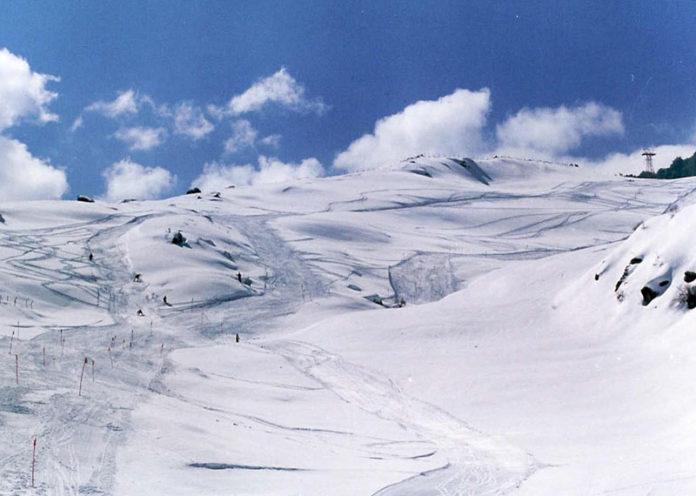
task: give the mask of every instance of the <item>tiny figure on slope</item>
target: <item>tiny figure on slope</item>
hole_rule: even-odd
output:
[[[163,303],[166,305],[168,305],[167,297],[165,294],[163,297]]]
[[[143,313],[142,309],[138,309],[137,314],[139,316],[144,316],[144,311]]]
[[[240,341],[240,337],[238,333],[236,333],[236,338],[235,336],[236,343],[239,343]]]
[[[239,282],[242,282],[242,277],[241,272],[238,272],[237,274],[237,278]]]
[[[136,273],[134,277],[134,282],[141,282],[141,275],[140,273]]]
[[[93,254],[91,251],[89,254],[89,261],[93,261]]]

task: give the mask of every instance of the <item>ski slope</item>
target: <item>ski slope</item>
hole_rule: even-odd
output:
[[[288,184],[226,189],[156,201],[119,203],[23,202],[0,204],[0,335],[6,350],[0,371],[0,494],[35,495],[283,495],[688,494],[696,490],[695,367],[687,272],[696,271],[696,257],[691,256],[696,180],[652,181],[598,175],[581,167],[513,159],[463,160],[418,157],[378,170]],[[37,438],[35,487],[31,487],[32,443]],[[179,230],[187,240],[181,246],[171,242]]]

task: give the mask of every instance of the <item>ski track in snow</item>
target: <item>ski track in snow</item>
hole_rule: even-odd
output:
[[[119,247],[118,238],[156,214],[106,215],[99,220],[22,231],[0,230],[2,253],[0,272],[4,277],[34,281],[61,302],[92,308],[91,321],[72,326],[49,324],[41,308],[27,307],[32,294],[23,294],[22,320],[41,319],[40,332],[30,339],[17,339],[15,345],[22,359],[20,387],[14,387],[9,352],[0,395],[0,412],[8,414],[2,428],[6,443],[0,450],[0,494],[45,495],[112,494],[117,476],[116,451],[132,434],[131,411],[153,394],[164,394],[194,402],[157,385],[166,380],[166,356],[159,347],[166,342],[167,350],[182,346],[207,346],[218,333],[219,320],[232,314],[224,334],[240,332],[262,336],[278,318],[294,314],[301,305],[330,296],[334,278],[320,266],[331,257],[313,257],[284,239],[268,224],[289,214],[281,212],[256,216],[230,215],[210,209],[211,222],[234,225],[249,241],[260,265],[267,270],[263,286],[241,301],[208,300],[163,308],[147,298],[148,285],[133,285],[126,255]],[[413,474],[376,492],[374,496],[411,495],[474,495],[501,494],[512,491],[543,466],[529,452],[502,439],[492,437],[438,407],[406,394],[393,380],[310,343],[280,338],[251,344],[282,357],[296,369],[344,401],[380,419],[397,424],[435,450],[412,457],[426,460],[437,453],[448,461],[439,468]],[[665,207],[658,200],[638,199],[636,189],[596,197],[596,183],[582,183],[569,190],[560,184],[538,198],[547,200],[553,195],[587,203],[587,210],[536,214],[514,213],[463,228],[464,237],[469,230],[479,250],[459,255],[505,259],[545,256],[565,249],[542,244],[545,235],[583,223],[614,209],[643,214]],[[383,206],[363,206],[386,189],[362,192],[356,200],[330,202],[325,211],[376,212],[442,206],[461,208],[482,201],[494,203],[535,197],[508,193],[453,193],[445,198],[429,199],[408,193]],[[233,414],[248,421],[312,435],[319,433],[344,436],[351,433],[280,425],[239,411]],[[90,368],[86,369],[82,397],[76,394],[84,356],[96,361],[97,376],[93,383]],[[37,488],[30,488],[31,440],[38,438]],[[205,463],[200,467],[227,470],[245,465]],[[131,329],[136,330],[133,347],[122,343]],[[133,316],[136,308],[144,308],[149,318],[139,319]],[[65,350],[59,343],[57,328],[64,328]],[[541,239],[539,246],[524,247],[521,241]],[[119,334],[109,357],[107,347],[113,334]],[[96,254],[95,262],[86,262],[87,247]],[[46,368],[42,364],[42,348],[50,355]],[[375,439],[375,453],[387,439]],[[592,246],[611,242],[603,238]],[[447,290],[453,290],[455,283],[447,282]],[[681,192],[676,204],[688,194]],[[496,232],[476,233],[485,228]],[[159,332],[166,325],[168,334]]]
[[[33,388],[46,398],[40,401],[18,400],[21,404],[30,404],[35,411],[27,431],[18,436],[21,446],[30,446],[34,436],[38,439],[36,489],[29,489],[30,449],[21,449],[18,454],[4,458],[0,472],[0,493],[73,495],[84,494],[111,494],[115,473],[115,451],[127,431],[128,411],[133,409],[145,391],[143,379],[157,374],[161,363],[142,358],[154,354],[155,346],[149,345],[139,331],[135,346],[140,349],[129,356],[123,345],[114,347],[112,354],[119,370],[109,368],[107,349],[108,337],[131,326],[126,317],[132,296],[142,297],[122,288],[129,280],[119,257],[114,251],[116,237],[130,228],[131,217],[109,216],[96,223],[35,230],[5,237],[4,246],[18,253],[5,261],[13,271],[36,281],[63,301],[101,308],[115,320],[116,324],[99,327],[61,326],[66,343],[62,352],[58,330],[52,329],[26,342],[17,341],[16,345],[22,356],[21,384],[32,384],[21,390],[23,395],[30,395]],[[82,396],[77,396],[78,382],[85,353],[96,362],[98,380],[92,383],[91,366],[86,367]],[[91,246],[99,255],[94,262],[86,262],[86,249],[79,250],[78,246]],[[54,281],[64,281],[69,292],[54,288]],[[97,271],[98,275],[85,276],[81,271],[86,268]],[[75,297],[73,290],[79,288],[88,298]],[[42,349],[47,351],[48,363],[43,367]],[[105,285],[98,280],[110,281],[110,285]]]
[[[432,442],[448,461],[445,466],[413,477],[378,491],[375,496],[386,496],[403,494],[462,495],[500,494],[512,488],[517,487],[537,469],[538,465],[531,455],[501,440],[497,440],[478,431],[441,409],[407,395],[389,378],[348,362],[339,356],[308,343],[290,341],[275,343],[267,347],[283,356],[301,372],[316,380],[343,400],[383,419],[396,423],[415,434],[420,438]]]

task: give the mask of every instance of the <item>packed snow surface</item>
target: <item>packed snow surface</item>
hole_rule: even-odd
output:
[[[654,181],[601,175],[581,167],[512,159],[473,160],[417,157],[379,170],[288,184],[209,191],[160,201],[119,203],[45,202],[0,203],[0,334],[5,351],[0,374],[0,494],[25,495],[541,495],[668,495],[696,493],[696,258],[696,180]]]

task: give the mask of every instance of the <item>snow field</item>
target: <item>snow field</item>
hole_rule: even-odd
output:
[[[0,494],[247,494],[670,494],[691,492],[695,486],[693,427],[695,357],[690,331],[694,317],[678,300],[682,274],[691,268],[690,207],[696,183],[692,180],[661,182],[595,177],[578,167],[501,159],[459,163],[438,159],[419,159],[386,169],[294,184],[224,190],[218,199],[209,192],[159,201],[113,205],[61,202],[0,204],[6,223],[0,226],[1,328],[7,350],[17,321],[21,335],[0,366]],[[671,282],[664,293],[643,307],[641,287],[670,273]],[[37,488],[29,488],[28,472],[33,438],[38,437]],[[632,257],[645,257],[624,280],[622,300],[613,289]],[[95,380],[87,368],[81,397],[76,394],[84,358],[95,359]],[[186,236],[188,247],[170,243],[178,229]],[[15,385],[14,352],[20,357],[20,385]],[[406,307],[392,309],[399,296],[405,297]],[[251,283],[237,281],[238,271]],[[384,307],[369,300],[376,295]]]

